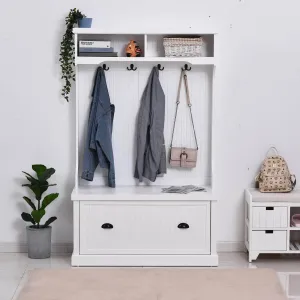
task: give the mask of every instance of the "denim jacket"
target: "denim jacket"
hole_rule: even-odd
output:
[[[105,168],[108,169],[108,187],[115,187],[115,175],[114,160],[112,144],[112,132],[115,107],[110,103],[110,99],[107,87],[105,75],[101,66],[97,68],[92,95],[92,101],[89,118],[88,125],[87,137],[84,151],[83,166],[82,178],[89,181],[93,181],[94,173],[96,168],[99,164],[101,168]]]
[[[159,80],[159,72],[156,66],[154,67],[149,77],[146,87],[142,96],[138,117],[137,126],[137,154],[135,172],[134,177],[142,181],[144,177],[153,182],[156,180],[157,175],[164,174],[166,173],[166,153],[164,135],[165,107],[165,96]]]

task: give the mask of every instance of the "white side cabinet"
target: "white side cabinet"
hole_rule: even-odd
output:
[[[72,197],[74,209],[74,251],[72,257],[72,266],[218,266],[218,257],[216,251],[215,228],[215,201],[210,191],[183,195],[163,194],[160,187],[153,188],[145,187],[121,188],[113,189],[101,187],[102,195],[98,192],[100,188],[91,187],[73,192]]]
[[[292,215],[300,213],[300,190],[295,190],[290,193],[261,193],[255,189],[249,189],[245,191],[245,245],[249,253],[249,263],[257,259],[260,253],[265,253],[300,254],[300,227],[294,227],[291,223]]]

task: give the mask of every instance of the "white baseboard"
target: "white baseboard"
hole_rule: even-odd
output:
[[[245,248],[244,243],[245,242],[228,242],[224,241],[222,242],[218,242],[217,245],[217,252],[243,252]],[[8,243],[3,242],[5,243],[0,243],[0,253],[26,253],[27,251],[27,244],[25,243],[14,243],[6,242]],[[73,247],[72,243],[53,243],[52,246],[52,253],[60,253],[65,254],[72,253],[73,249]]]
[[[5,243],[0,243],[0,253],[27,253],[27,244],[25,243],[14,243],[6,242],[8,243],[3,242]],[[72,243],[53,243],[52,245],[51,252],[54,253],[62,253],[60,254],[67,253],[72,253],[73,249],[73,247]]]
[[[243,241],[237,242],[230,242],[225,241],[221,242],[218,242],[217,245],[217,252],[241,252],[245,251],[245,246]]]

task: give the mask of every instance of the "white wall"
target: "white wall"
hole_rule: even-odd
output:
[[[181,28],[196,27],[203,22],[212,22],[220,28],[221,57],[217,75],[219,76],[216,118],[217,133],[216,141],[218,145],[214,163],[217,167],[215,181],[220,200],[219,205],[220,220],[219,241],[242,241],[243,219],[242,201],[244,188],[252,184],[255,175],[268,147],[275,144],[287,160],[293,173],[300,174],[298,129],[300,124],[299,110],[300,54],[300,5],[299,1],[267,0],[201,0],[195,1],[187,0],[177,5],[172,0],[143,2],[109,1],[44,1],[28,1],[14,0],[2,3],[2,15],[0,21],[0,83],[0,96],[2,107],[0,111],[1,171],[0,175],[1,193],[0,244],[26,241],[24,225],[18,216],[25,207],[21,198],[25,191],[20,186],[22,179],[21,170],[29,170],[32,163],[42,163],[56,168],[57,172],[53,179],[57,184],[61,197],[48,213],[57,215],[59,219],[54,226],[53,242],[72,242],[72,210],[70,194],[73,185],[74,161],[74,101],[68,104],[59,96],[61,86],[58,61],[60,40],[64,29],[64,18],[70,8],[77,7],[89,16],[94,17],[94,27],[115,29],[144,30],[159,28]]]

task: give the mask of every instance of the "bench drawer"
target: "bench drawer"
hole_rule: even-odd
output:
[[[252,214],[252,228],[284,228],[288,227],[288,208],[286,207],[253,207]]]
[[[254,251],[286,251],[287,249],[287,231],[279,231],[268,230],[264,231],[253,231],[252,234],[252,239],[251,250]]]

